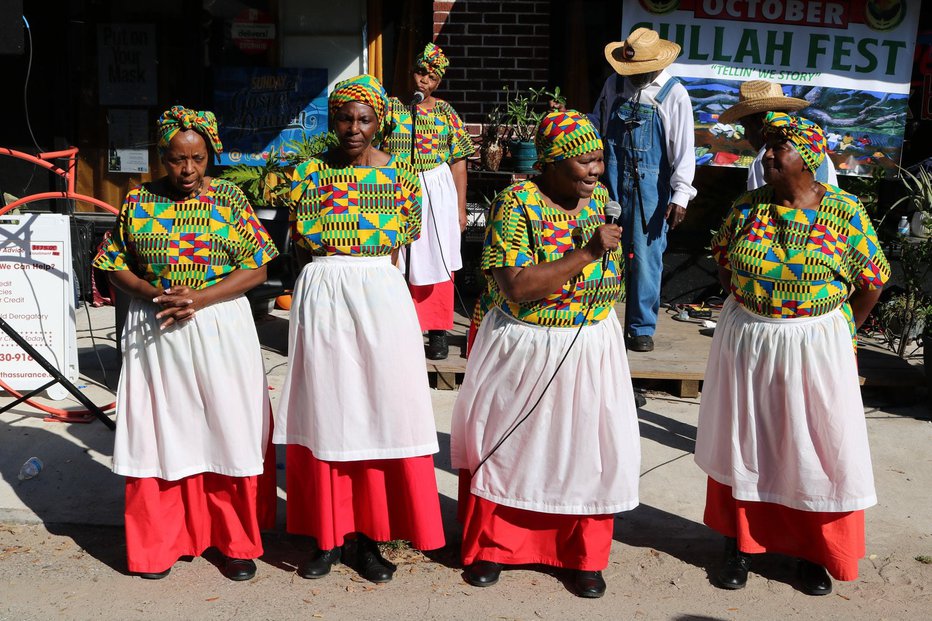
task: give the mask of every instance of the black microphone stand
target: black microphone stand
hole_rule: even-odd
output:
[[[409,154],[409,162],[414,169],[414,153],[416,145],[416,135],[415,137],[417,108],[419,101],[416,95],[421,93],[418,91],[411,101],[409,108],[411,119],[411,146]],[[405,279],[410,286],[411,250],[411,242],[409,241],[405,246]],[[423,96],[419,99],[423,102]],[[423,205],[423,197],[422,199],[422,207]]]

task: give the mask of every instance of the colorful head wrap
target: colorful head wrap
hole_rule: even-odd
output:
[[[415,67],[419,69],[424,68],[437,74],[438,78],[442,78],[449,64],[449,60],[445,55],[441,49],[432,42],[428,42],[425,47],[420,56],[415,59]]]
[[[160,152],[164,152],[169,146],[170,141],[179,131],[192,129],[202,135],[216,154],[222,153],[223,146],[219,136],[219,130],[215,115],[209,111],[197,111],[176,105],[163,113],[157,122],[158,146]]]
[[[792,115],[782,112],[769,112],[765,117],[762,132],[765,140],[774,135],[780,135],[785,136],[802,158],[806,166],[811,172],[815,172],[821,164],[826,156],[826,139],[822,128],[817,124],[803,117]]]
[[[597,131],[586,116],[574,110],[552,111],[541,121],[536,134],[537,161],[535,167],[539,169],[545,164],[571,158],[598,150],[603,149],[603,142]]]
[[[372,142],[378,142],[387,129],[387,123],[390,119],[386,114],[389,104],[386,92],[377,78],[366,73],[337,83],[328,100],[329,113],[331,117],[340,107],[349,102],[359,102],[369,106],[374,110],[380,128]]]

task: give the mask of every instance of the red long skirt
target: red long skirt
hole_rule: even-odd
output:
[[[454,289],[453,280],[443,282],[430,285],[408,285],[413,299],[421,330],[451,330],[454,326]]]
[[[319,548],[327,550],[342,545],[347,534],[359,532],[376,541],[407,540],[417,549],[430,550],[443,547],[445,543],[432,454],[408,458],[342,462],[318,460],[305,446],[288,444],[287,449],[287,529],[289,533],[316,537]]]
[[[263,550],[256,510],[258,477],[233,477],[212,473],[201,473],[175,481],[153,478],[127,477],[125,488],[125,521],[128,567],[131,572],[157,573],[169,568],[182,556],[199,556],[209,547],[215,547],[227,557],[251,559],[262,556]]]
[[[257,517],[260,530],[275,530],[277,514],[277,494],[278,488],[276,462],[276,450],[272,440],[272,435],[274,423],[270,422],[269,434],[266,449],[264,456],[263,473],[258,477],[257,490]]]
[[[705,525],[728,537],[737,538],[739,550],[748,554],[771,552],[804,559],[823,566],[836,580],[847,581],[857,580],[858,575],[858,562],[865,554],[865,526],[863,510],[839,513],[811,512],[789,508],[778,504],[737,500],[732,497],[732,488],[709,478],[704,519]]]
[[[464,567],[481,560],[511,565],[539,564],[584,571],[601,571],[608,565],[614,526],[614,515],[573,515],[541,513],[504,506],[474,495],[469,489],[470,479],[469,473],[461,470],[459,480],[459,518],[463,525],[462,560]]]

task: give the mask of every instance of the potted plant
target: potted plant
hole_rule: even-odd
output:
[[[290,185],[287,181],[287,169],[317,155],[337,143],[333,133],[327,132],[308,137],[305,133],[301,140],[289,141],[285,146],[290,150],[283,155],[272,152],[261,166],[240,164],[228,167],[221,173],[220,177],[231,181],[238,186],[255,210],[273,209],[283,206],[286,202]]]
[[[549,112],[553,104],[560,106],[565,105],[565,97],[561,96],[559,86],[552,92],[542,87],[538,89],[530,88],[525,91],[511,91],[506,85],[502,88],[506,94],[506,105],[504,117],[513,139],[509,145],[509,149],[516,172],[534,172],[533,164],[536,160],[536,151],[534,143],[535,133],[540,122]]]
[[[497,106],[486,116],[486,122],[482,134],[482,142],[480,148],[480,163],[484,169],[498,172],[504,151],[503,144],[507,129],[504,123],[504,113],[501,106]]]
[[[907,207],[907,211],[911,213],[911,233],[913,237],[926,238],[930,237],[932,222],[932,173],[924,167],[917,166],[915,172],[901,168],[899,170],[901,183],[907,194],[894,203],[891,209],[905,203]]]

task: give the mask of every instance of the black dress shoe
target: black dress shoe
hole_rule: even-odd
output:
[[[746,586],[750,564],[750,559],[749,555],[742,553],[738,548],[736,538],[726,538],[725,543],[724,560],[724,564],[717,576],[718,585],[722,588],[732,590],[742,589]]]
[[[599,598],[603,596],[606,590],[606,585],[601,571],[589,571],[577,570],[575,573],[573,584],[576,595],[583,598]]]
[[[502,565],[491,561],[479,560],[466,567],[463,575],[466,582],[474,586],[481,587],[486,587],[494,585],[498,582],[502,569]]]
[[[315,579],[320,578],[330,573],[332,566],[340,560],[341,556],[341,547],[336,547],[329,550],[319,550],[297,568],[297,573],[300,577],[308,579]]]
[[[646,406],[647,402],[646,396],[640,392],[636,391],[634,393],[634,399],[636,408],[640,408]]]
[[[832,593],[832,581],[826,570],[823,566],[801,559],[798,565],[798,572],[800,580],[802,592],[808,595],[817,596],[826,595]]]
[[[448,358],[449,350],[447,336],[446,332],[442,330],[430,330],[428,333],[428,342],[425,354],[428,360],[442,360]]]
[[[649,335],[642,335],[630,337],[626,340],[627,349],[636,352],[651,352],[654,348],[654,343],[652,337]]]
[[[143,579],[150,580],[159,580],[164,578],[168,576],[171,570],[171,566],[169,568],[161,572],[139,572],[134,575],[136,575]]]
[[[222,572],[224,576],[233,581],[244,581],[252,579],[255,576],[257,569],[255,562],[250,559],[245,559],[227,558],[224,565]]]
[[[385,583],[391,580],[396,569],[395,565],[388,561],[381,555],[376,542],[358,534],[356,555],[354,566],[360,576],[374,583]]]

